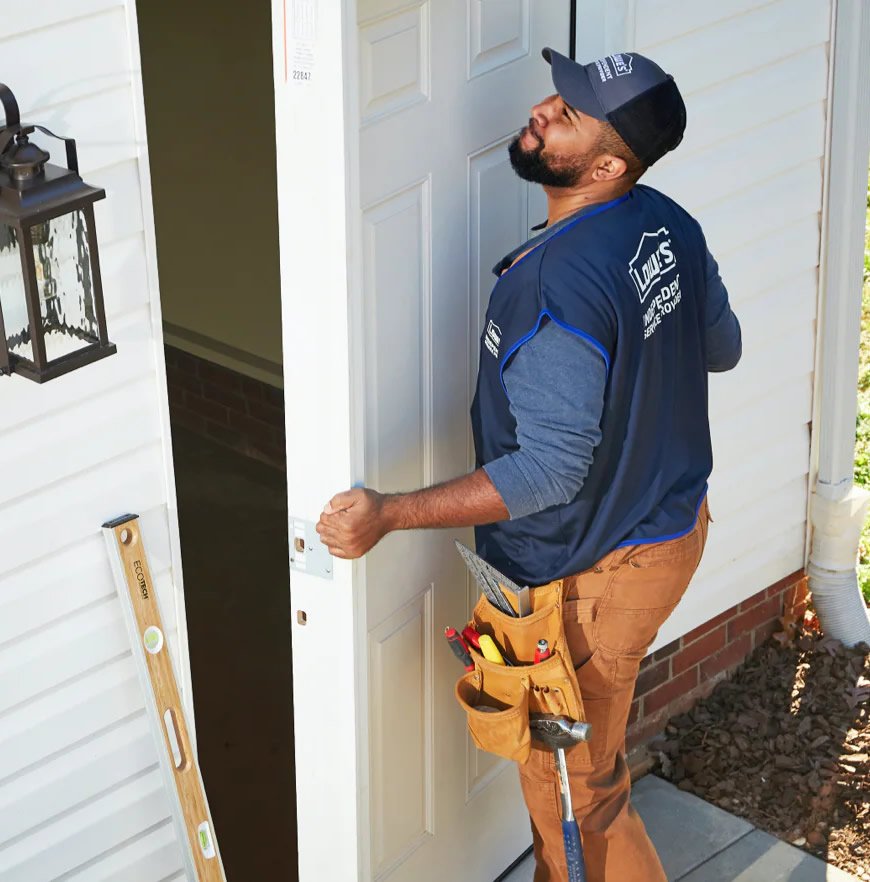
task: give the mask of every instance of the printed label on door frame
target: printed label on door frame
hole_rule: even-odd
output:
[[[311,82],[316,59],[318,0],[284,0],[283,8],[284,30],[284,64],[285,82],[293,82],[301,85]],[[288,2],[291,7],[288,14]]]

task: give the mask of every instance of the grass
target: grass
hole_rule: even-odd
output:
[[[867,225],[865,229],[865,245],[862,302],[861,335],[859,361],[858,388],[858,408],[856,426],[856,437],[854,479],[857,484],[870,488],[870,182],[868,182],[867,205]],[[870,516],[863,527],[859,548],[858,579],[866,602],[870,603]]]

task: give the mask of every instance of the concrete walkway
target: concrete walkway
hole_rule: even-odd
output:
[[[632,802],[640,814],[662,860],[669,882],[857,882],[856,877],[830,866],[813,856],[756,828],[752,824],[690,794],[649,773],[632,786]],[[531,855],[507,877],[503,882],[532,882],[534,866]]]

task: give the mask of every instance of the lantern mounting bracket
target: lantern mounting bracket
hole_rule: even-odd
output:
[[[64,142],[66,148],[67,168],[78,174],[79,172],[77,150],[75,139],[58,135],[40,125],[21,123],[19,107],[16,99],[10,88],[4,84],[0,82],[0,102],[3,106],[6,118],[4,127],[0,127],[0,158],[5,153],[14,139],[20,136],[27,136],[35,131],[39,131],[51,137]]]

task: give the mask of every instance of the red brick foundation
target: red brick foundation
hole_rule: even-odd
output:
[[[282,469],[286,469],[283,390],[241,374],[170,346],[165,346],[171,422],[207,437],[244,455]]]
[[[645,743],[662,732],[670,718],[686,711],[732,672],[752,650],[780,628],[779,617],[790,613],[802,618],[807,605],[807,579],[803,570],[799,570],[720,614],[646,657],[642,663],[635,691],[625,743],[630,754],[634,751],[635,762]]]

